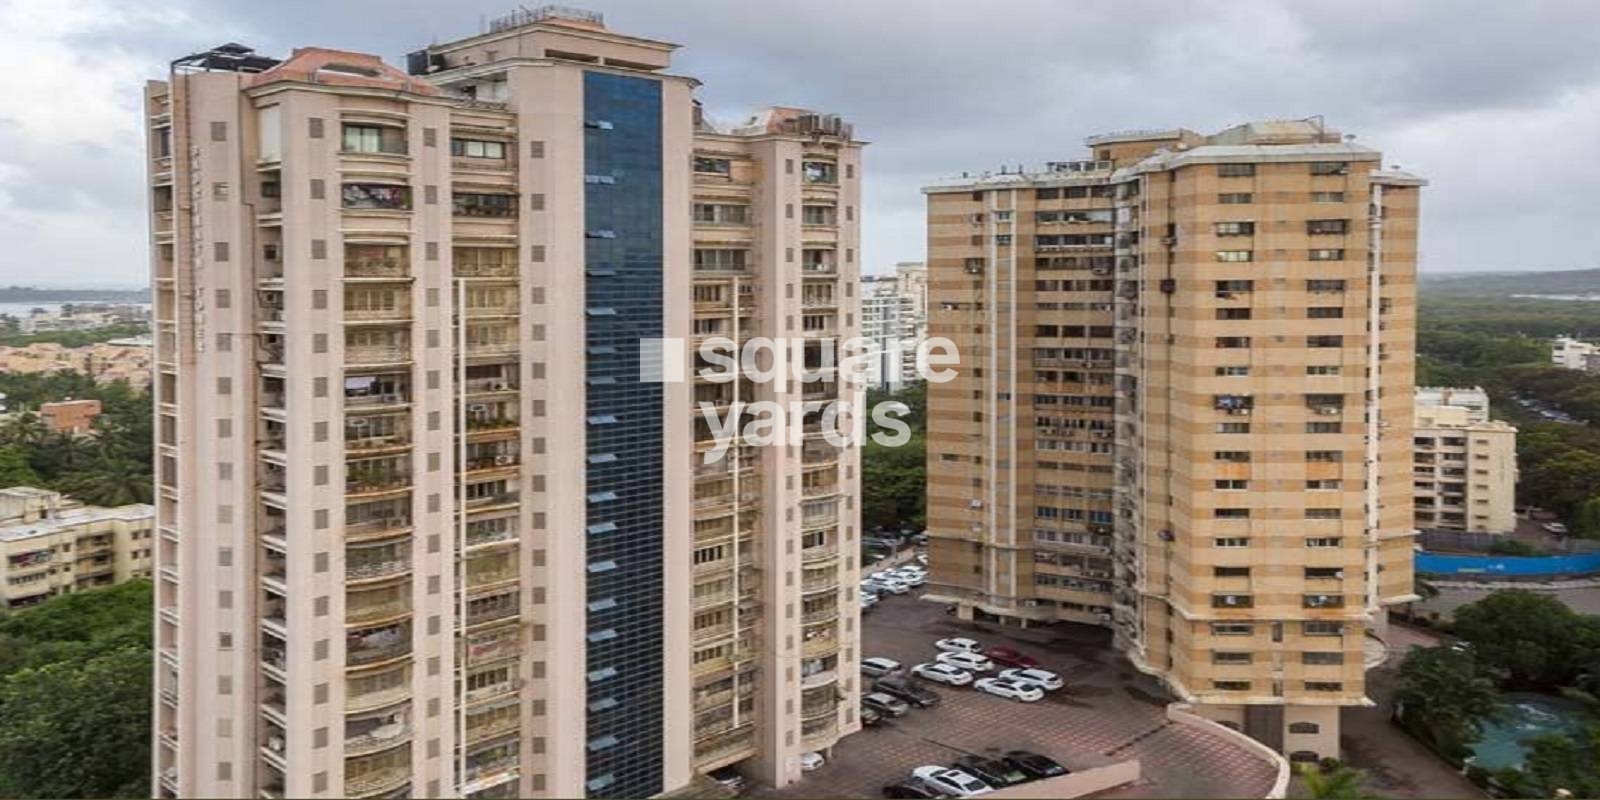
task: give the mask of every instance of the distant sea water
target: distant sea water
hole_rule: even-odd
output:
[[[13,317],[22,318],[29,316],[32,310],[36,308],[43,309],[50,313],[55,313],[59,312],[64,303],[58,302],[16,303],[6,303],[0,302],[0,315],[8,315]],[[148,306],[148,303],[125,303],[119,302],[118,305],[135,305]],[[81,301],[75,305],[85,305]]]
[[[1588,293],[1584,294],[1516,294],[1510,295],[1514,298],[1556,300],[1589,301],[1600,301],[1600,293]]]

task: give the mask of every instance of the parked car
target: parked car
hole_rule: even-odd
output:
[[[923,679],[953,686],[965,686],[971,684],[974,679],[972,673],[943,663],[930,662],[916,665],[910,670],[911,674]]]
[[[886,785],[882,788],[882,795],[886,798],[902,798],[910,800],[934,800],[945,796],[940,792],[930,788],[917,779],[908,779]]]
[[[825,756],[818,752],[814,751],[803,753],[800,759],[800,764],[802,771],[806,772],[813,771],[822,767],[826,762]]]
[[[1544,530],[1550,533],[1560,535],[1566,535],[1569,529],[1562,523],[1556,522],[1552,522],[1541,525]]]
[[[974,687],[980,691],[1004,698],[1016,700],[1023,702],[1035,702],[1043,699],[1043,690],[1036,686],[1016,681],[1006,680],[998,678],[984,678],[975,682]]]
[[[860,668],[863,675],[876,678],[898,671],[903,667],[900,663],[891,659],[876,657],[863,659],[860,663]]]
[[[1005,764],[1003,762],[974,755],[968,755],[957,759],[951,766],[956,769],[972,774],[996,789],[1030,780],[1028,775],[1019,769]]]
[[[918,554],[915,558],[916,562],[924,566],[928,565],[928,556],[925,554]]]
[[[917,685],[905,677],[891,674],[879,680],[871,686],[874,691],[890,695],[918,708],[926,708],[938,705],[942,700],[937,693]]]
[[[712,780],[737,794],[742,792],[746,785],[746,779],[732,767],[722,767],[707,774]]]
[[[860,719],[863,727],[874,727],[881,723],[883,718],[877,711],[870,707],[863,705],[860,709]]]
[[[880,591],[896,595],[900,595],[908,593],[911,587],[906,583],[900,579],[891,577],[882,581],[873,581],[882,590]]]
[[[981,646],[973,639],[962,637],[951,637],[935,641],[935,648],[945,652],[960,652],[976,654],[981,654]]]
[[[927,578],[925,573],[917,572],[907,572],[900,575],[899,580],[914,588],[926,585]]]
[[[1013,648],[1004,646],[996,646],[985,650],[984,654],[997,664],[1005,667],[1030,668],[1039,666],[1037,660]]]
[[[940,652],[936,658],[937,662],[959,669],[971,672],[988,672],[994,669],[993,663],[984,656],[978,654],[965,652]]]
[[[880,602],[880,596],[874,593],[863,591],[860,596],[860,606],[863,611],[871,608]]]
[[[1001,761],[1021,771],[1036,780],[1069,774],[1071,770],[1052,759],[1042,755],[1028,751],[1020,750],[1007,751],[1002,757]]]
[[[993,788],[978,778],[960,770],[937,766],[924,766],[915,768],[912,772],[913,777],[930,789],[952,797],[962,798],[978,796],[992,792]]]
[[[910,710],[909,704],[902,700],[886,693],[876,691],[862,696],[861,701],[863,708],[869,708],[886,717],[900,717]]]
[[[1063,679],[1055,673],[1040,669],[1018,669],[1014,668],[1001,671],[998,678],[1036,685],[1044,691],[1051,691],[1061,689],[1064,685]]]

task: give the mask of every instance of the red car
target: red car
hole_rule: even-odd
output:
[[[1039,662],[1035,659],[1009,647],[994,647],[985,651],[984,655],[997,664],[1008,667],[1023,668],[1033,668],[1038,666]]]

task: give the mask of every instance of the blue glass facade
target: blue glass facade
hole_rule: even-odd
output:
[[[663,476],[663,384],[639,382],[639,340],[663,337],[663,235],[661,85],[655,80],[593,72],[584,73],[586,274],[587,524],[587,783],[590,794],[607,797],[646,797],[662,792]]]

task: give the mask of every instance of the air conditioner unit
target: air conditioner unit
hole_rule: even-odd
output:
[[[975,509],[982,508],[983,504],[982,500],[978,499],[972,499],[969,504],[970,508]]]
[[[511,466],[514,462],[514,457],[510,455],[498,455],[494,457],[495,466]]]

